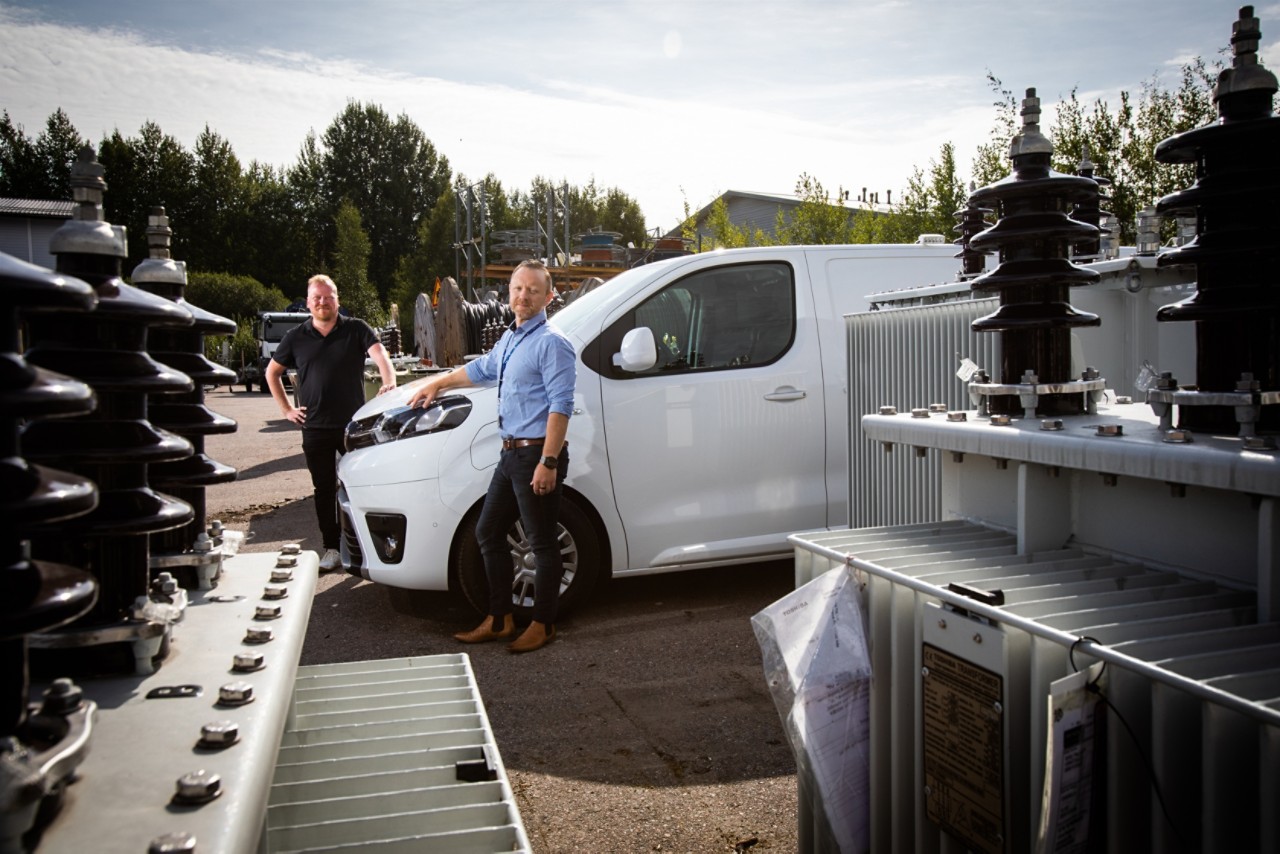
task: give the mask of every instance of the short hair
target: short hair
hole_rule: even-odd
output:
[[[514,272],[524,268],[533,269],[542,272],[548,293],[554,293],[553,278],[545,262],[539,259],[524,259],[516,267]]]
[[[337,286],[330,277],[324,274],[316,274],[308,279],[308,290],[315,285],[326,285],[332,287],[336,293],[337,291]]]

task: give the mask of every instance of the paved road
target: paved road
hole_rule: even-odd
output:
[[[790,562],[614,581],[599,588],[587,607],[560,622],[557,642],[533,655],[512,656],[500,644],[466,647],[531,841],[536,852],[735,851],[789,851],[797,847],[795,766],[763,678],[759,651],[748,619],[792,588]],[[221,389],[209,394],[208,406],[239,421],[239,432],[207,441],[208,455],[239,468],[239,481],[208,490],[209,515],[252,533],[246,550],[274,550],[281,542],[296,541],[313,550],[320,545],[295,428],[280,420],[268,395]],[[321,577],[303,652],[304,665],[458,651],[451,633],[472,627],[478,617],[456,596],[392,590],[338,573]]]

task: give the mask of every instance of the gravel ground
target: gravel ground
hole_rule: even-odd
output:
[[[533,654],[513,657],[499,644],[466,647],[534,852],[632,852],[795,851],[797,844],[795,765],[766,686],[749,617],[792,589],[792,567],[787,561],[616,581],[602,585],[585,608],[559,622],[557,642]],[[238,420],[238,432],[206,441],[208,455],[238,468],[238,481],[208,489],[208,518],[220,518],[231,528],[250,532],[245,551],[270,551],[289,541],[317,551],[320,545],[297,429],[277,417],[269,395],[218,390],[208,394],[209,408]],[[335,572],[320,578],[303,653],[303,665],[460,651],[451,633],[471,628],[479,619],[458,596],[395,590]]]

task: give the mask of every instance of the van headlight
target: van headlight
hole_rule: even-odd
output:
[[[447,396],[433,401],[431,405],[423,408],[404,406],[395,407],[378,414],[349,422],[345,434],[345,446],[348,451],[377,444],[453,429],[466,419],[472,408],[470,398],[462,396]]]

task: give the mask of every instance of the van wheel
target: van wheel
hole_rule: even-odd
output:
[[[597,534],[590,520],[569,496],[561,498],[558,535],[564,570],[561,582],[558,615],[564,615],[586,600],[596,583],[600,570],[601,551]],[[488,584],[475,531],[479,511],[470,514],[459,530],[461,538],[457,552],[457,576],[461,590],[469,604],[483,615],[488,612]],[[507,536],[514,567],[512,594],[513,607],[517,620],[526,621],[532,617],[535,591],[535,572],[528,540],[518,519]]]

